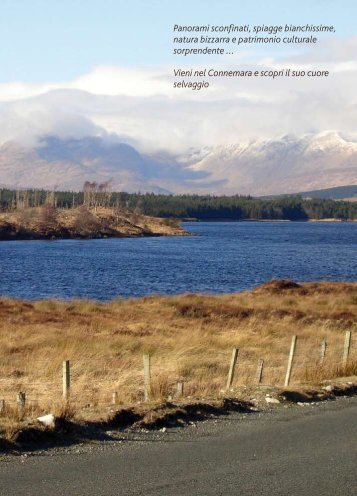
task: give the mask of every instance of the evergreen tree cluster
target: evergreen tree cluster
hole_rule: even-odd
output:
[[[159,217],[170,218],[208,220],[243,220],[247,219],[268,220],[284,220],[301,221],[311,219],[323,219],[330,218],[346,220],[357,219],[357,202],[337,201],[326,199],[304,199],[299,196],[290,196],[265,199],[239,195],[229,196],[199,195],[169,195],[149,193],[135,193],[115,192],[103,194],[93,192],[91,198],[92,205],[101,206],[108,206],[131,210],[137,213]],[[43,205],[49,202],[49,197],[57,208],[71,208],[80,206],[88,202],[85,192],[51,192],[43,190],[34,190],[18,191],[6,189],[0,189],[0,209],[3,211]]]

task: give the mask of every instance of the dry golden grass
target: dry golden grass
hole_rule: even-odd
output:
[[[162,219],[135,213],[129,210],[106,207],[88,207],[84,206],[68,209],[55,208],[49,205],[45,205],[41,207],[33,207],[7,212],[0,212],[0,239],[28,239],[77,238],[134,236],[183,235],[188,235],[180,226],[179,222],[172,219]]]
[[[0,298],[0,399],[4,398],[8,408],[0,416],[2,431],[11,430],[16,422],[47,412],[61,409],[62,361],[68,358],[71,362],[71,403],[82,418],[100,417],[109,411],[112,392],[117,391],[119,404],[129,404],[143,400],[143,376],[142,353],[150,353],[152,357],[152,391],[154,399],[159,400],[174,394],[176,380],[185,381],[185,395],[198,396],[214,396],[224,389],[232,347],[238,347],[240,352],[233,386],[255,383],[257,363],[260,358],[265,360],[263,384],[282,385],[292,334],[299,335],[292,377],[292,385],[315,382],[339,376],[357,374],[357,345],[353,337],[348,368],[344,370],[341,366],[345,330],[357,330],[357,283],[307,283],[300,286],[277,281],[262,286],[253,291],[220,296],[191,294],[169,297],[150,297],[101,303],[93,301],[47,301],[26,302]],[[27,392],[27,409],[19,420],[15,396],[19,390]],[[327,351],[324,367],[319,366],[321,340],[327,340]]]

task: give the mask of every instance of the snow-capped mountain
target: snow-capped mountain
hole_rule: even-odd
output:
[[[262,140],[251,142],[247,144],[236,144],[228,146],[220,146],[209,149],[196,160],[192,161],[190,157],[186,156],[183,161],[190,163],[191,170],[204,171],[209,173],[209,181],[217,183],[215,192],[231,194],[237,192],[244,194],[263,195],[272,194],[289,193],[311,189],[319,189],[357,183],[357,140],[343,136],[336,132],[326,132],[315,135],[311,134],[298,137],[289,135],[273,140]],[[195,180],[196,188],[202,188],[206,181]],[[193,157],[197,157],[197,153],[193,153]]]
[[[162,152],[148,155],[138,152],[133,146],[120,142],[119,138],[90,137],[65,139],[54,136],[43,137],[34,148],[10,141],[0,147],[0,186],[80,190],[86,180],[100,183],[111,181],[112,190],[188,193],[240,194],[263,195],[287,193],[340,186],[357,183],[357,139],[334,132],[304,135],[299,137],[288,135],[276,139],[255,141],[243,144],[238,143],[227,146],[208,147],[192,150],[178,156]]]

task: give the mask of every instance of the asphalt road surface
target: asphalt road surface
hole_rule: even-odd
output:
[[[279,408],[277,412],[260,415],[254,413],[247,419],[238,415],[182,429],[176,429],[158,434],[152,433],[117,444],[57,450],[35,456],[6,458],[0,461],[0,496],[55,496],[59,495],[78,496],[158,495],[163,496],[226,495],[313,496],[317,495],[350,496],[357,494],[357,398],[349,398],[313,407],[299,406],[289,409]]]

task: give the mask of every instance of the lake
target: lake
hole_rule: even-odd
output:
[[[272,279],[288,278],[297,281],[357,281],[357,223],[225,222],[184,223],[185,228],[199,236],[185,237],[130,238],[89,240],[25,241],[0,241],[0,294],[23,299],[64,298],[92,298],[100,300],[155,294],[172,294],[186,292],[226,293],[251,288]]]

